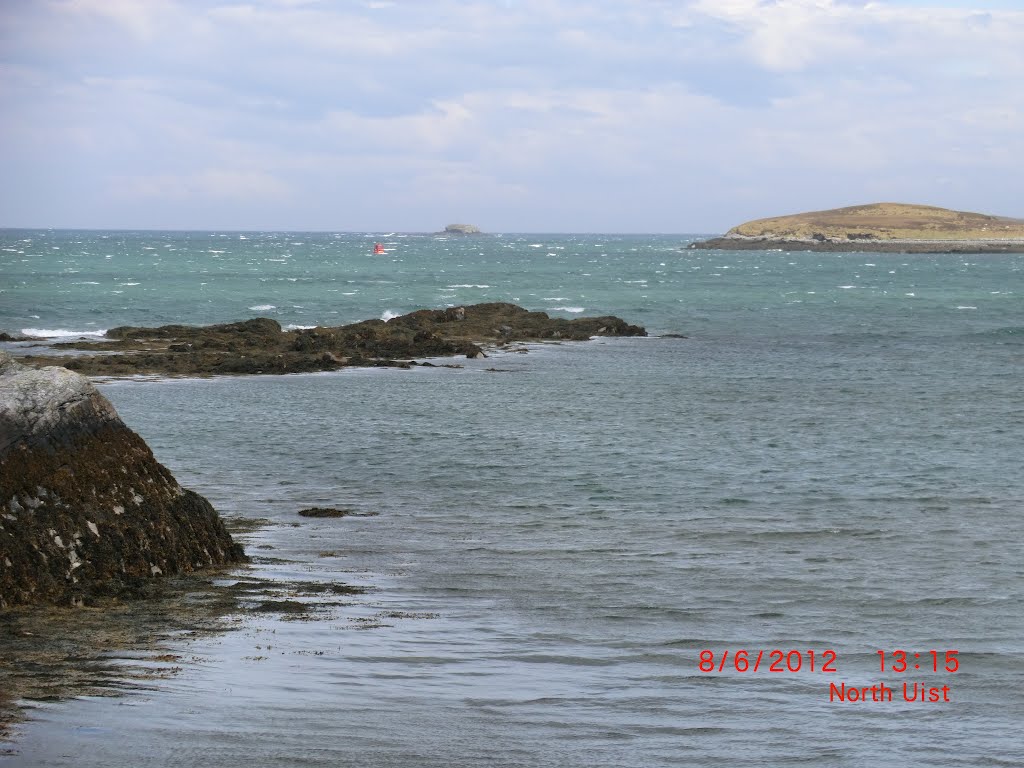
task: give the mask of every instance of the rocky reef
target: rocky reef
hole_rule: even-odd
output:
[[[99,597],[136,594],[154,577],[185,573],[208,567],[245,561],[244,551],[232,539],[215,510],[205,498],[180,486],[166,468],[157,462],[144,440],[122,422],[111,404],[82,376],[60,367],[29,368],[0,351],[0,609],[29,604],[86,604]]]
[[[484,357],[483,343],[497,345],[528,341],[585,340],[595,336],[645,336],[646,330],[613,316],[568,319],[558,318],[507,303],[491,303],[432,310],[421,310],[387,320],[370,320],[343,326],[284,331],[275,320],[264,318],[204,327],[173,325],[155,328],[119,327],[107,330],[107,341],[66,343],[54,346],[89,352],[60,360],[68,368],[88,375],[115,376],[142,374],[204,376],[209,375],[273,374],[336,370],[348,366],[411,367],[414,358],[455,356]],[[22,358],[34,364],[52,364],[53,357]]]
[[[1024,220],[927,206],[896,203],[875,203],[750,221],[732,228],[724,236],[689,244],[690,249],[758,250],[773,249],[848,252],[955,253],[1024,252]]]

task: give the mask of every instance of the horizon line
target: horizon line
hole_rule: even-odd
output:
[[[224,228],[142,227],[73,227],[51,226],[6,226],[0,226],[0,232],[13,231],[68,232],[113,232],[136,233],[143,232],[250,233],[269,234],[274,233],[359,235],[384,237],[398,235],[427,235],[471,239],[475,237],[489,237],[511,235],[576,235],[580,234],[618,236],[626,235],[691,236],[707,236],[721,233],[706,232],[635,231],[588,231],[584,230],[544,231],[515,230],[501,231],[485,231],[469,234],[462,234],[431,230],[395,230],[388,232],[380,230],[316,229],[291,229],[285,228],[265,229],[228,227]]]

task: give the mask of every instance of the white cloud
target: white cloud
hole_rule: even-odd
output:
[[[825,207],[891,186],[889,197],[933,195],[935,177],[979,199],[969,208],[1013,210],[1004,179],[1024,174],[1023,12],[959,8],[927,9],[833,0],[699,0],[695,2],[546,0],[500,3],[477,0],[434,0],[332,3],[301,0],[209,1],[63,0],[23,4],[0,18],[7,62],[0,74],[0,156],[12,182],[0,198],[1,226],[26,222],[33,210],[55,211],[77,226],[83,210],[118,221],[129,197],[162,205],[178,226],[202,226],[196,215],[265,226],[332,226],[338,200],[354,218],[377,216],[366,185],[377,185],[403,206],[409,229],[426,226],[440,205],[501,212],[509,221],[490,222],[489,228],[657,228],[661,230],[726,227],[750,205]],[[73,196],[82,188],[121,192],[97,195],[85,207]]]
[[[978,13],[975,8],[902,8],[890,3],[870,3],[858,6],[827,0],[698,0],[689,7],[689,24],[699,24],[698,16],[724,23],[738,36],[732,50],[733,55],[750,55],[761,67],[780,72],[798,72],[822,64],[832,68],[841,63],[867,68],[884,62],[920,69],[950,55],[964,55],[983,60],[990,55],[1009,55],[1021,63],[1020,46],[1012,46],[1011,38],[1019,41],[1024,27],[1024,12]]]
[[[390,31],[368,18],[355,15],[341,14],[300,6],[281,8],[270,6],[242,5],[227,5],[210,10],[207,15],[213,23],[220,26],[222,33],[233,34],[240,33],[250,37],[251,43],[261,46],[268,45],[278,56],[286,46],[302,46],[306,61],[312,64],[314,60],[310,53],[335,52],[339,55],[391,55],[405,42],[403,33]]]
[[[179,10],[177,4],[171,0],[54,0],[53,5],[59,15],[66,15],[73,22],[80,20],[98,20],[113,23],[141,41],[150,42],[155,40],[170,29],[177,28],[181,31],[179,25],[189,20],[184,9]]]
[[[255,170],[213,168],[191,174],[167,174],[118,178],[113,179],[113,192],[121,197],[149,199],[158,202],[170,202],[197,199],[210,202],[278,202],[288,200],[292,195],[292,191],[287,184],[267,173]]]

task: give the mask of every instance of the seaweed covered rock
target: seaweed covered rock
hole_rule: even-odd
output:
[[[334,508],[320,507],[312,507],[299,510],[298,515],[303,517],[316,518],[339,518],[352,515],[350,510]]]
[[[153,328],[129,326],[120,326],[107,330],[105,334],[107,338],[121,340],[135,338],[168,338],[184,340],[201,340],[205,346],[224,347],[239,343],[246,345],[257,343],[262,339],[275,339],[282,331],[280,324],[272,319],[259,317],[243,321],[204,327],[181,325],[169,325]]]
[[[550,317],[546,312],[529,310],[511,303],[494,302],[448,308],[443,310],[419,310],[390,320],[387,325],[407,328],[438,335],[448,339],[484,339],[496,341],[569,340],[581,341],[596,336],[646,336],[646,330],[614,316],[588,317],[570,319]]]
[[[205,498],[180,486],[166,468],[157,462],[145,442],[122,422],[111,404],[82,376],[60,367],[28,368],[0,351],[0,608],[36,603],[81,604],[98,595],[133,594],[150,578],[246,560],[242,547],[234,542],[214,509]]]
[[[437,333],[435,328],[409,326],[394,322],[375,319],[340,327],[330,328],[301,329],[294,333],[293,351],[306,352],[326,352],[333,355],[333,359],[366,364],[367,360],[392,360],[397,358],[459,356],[473,357],[482,351],[478,346],[466,340],[450,340]]]
[[[81,350],[98,354],[81,354],[62,361],[63,366],[85,375],[112,376],[143,374],[204,376],[221,375],[277,374],[335,370],[349,366],[373,366],[410,367],[412,358],[462,356],[472,359],[486,357],[480,344],[506,344],[511,342],[585,340],[595,336],[645,336],[645,329],[613,316],[561,318],[508,303],[499,302],[434,309],[422,309],[387,320],[373,319],[342,326],[283,330],[276,321],[266,318],[203,327],[172,325],[151,328],[122,326],[108,331],[105,340],[56,343],[53,348]],[[54,358],[38,356],[22,358],[35,365],[51,365]]]

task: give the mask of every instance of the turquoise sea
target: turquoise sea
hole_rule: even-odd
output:
[[[226,517],[266,518],[271,524],[244,539],[256,574],[280,580],[337,581],[369,588],[305,622],[253,615],[224,635],[178,641],[181,672],[117,696],[34,703],[3,765],[22,766],[619,766],[1007,766],[1024,764],[1024,559],[1024,449],[1024,256],[687,251],[692,235],[489,235],[465,238],[379,233],[93,232],[0,230],[0,330],[64,339],[121,325],[206,324],[267,315],[287,326],[334,325],[428,308],[501,300],[567,317],[613,313],[647,328],[651,337],[530,346],[527,354],[498,352],[457,369],[359,370],[295,376],[101,383],[101,390],[183,484],[207,496]],[[311,505],[346,507],[375,515],[310,521],[295,513]],[[834,691],[884,686],[894,700],[839,701]]]

